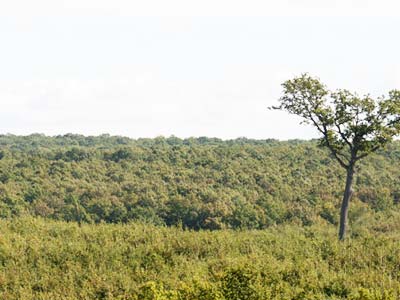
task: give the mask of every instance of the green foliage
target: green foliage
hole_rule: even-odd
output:
[[[334,235],[344,174],[341,169],[315,141],[257,141],[243,138],[229,141],[206,138],[191,139],[163,138],[134,140],[112,136],[88,137],[70,135],[51,137],[33,135],[26,137],[2,135],[0,143],[0,299],[30,299],[219,300],[250,299],[281,300],[320,299],[385,300],[400,299],[400,235],[400,168],[400,142],[392,142],[384,149],[362,161],[362,167],[357,175],[355,194],[350,215],[352,239],[339,244]]]
[[[0,220],[2,231],[0,238],[0,299],[14,300],[59,299],[189,300],[210,300],[261,299],[266,300],[297,299],[317,299],[388,300],[400,299],[400,250],[398,246],[400,227],[400,213],[384,219],[370,219],[370,223],[351,240],[341,243],[337,241],[334,226],[321,224],[304,227],[293,225],[284,225],[263,230],[234,231],[230,230],[208,231],[190,231],[174,227],[163,227],[137,223],[125,224],[84,224],[80,227],[75,223],[28,217]]]
[[[318,79],[310,77],[307,73],[303,75],[283,83],[283,96],[279,99],[280,105],[272,108],[283,110],[302,117],[303,121],[314,126],[322,136],[320,140],[321,145],[327,146],[333,155],[343,167],[347,168],[358,160],[379,149],[392,141],[394,137],[400,134],[400,90],[391,90],[386,97],[382,97],[375,100],[368,95],[360,96],[347,90],[330,91]]]
[[[285,223],[308,225],[324,222],[337,225],[338,220],[339,202],[343,188],[344,173],[329,156],[328,152],[318,147],[317,141],[301,141],[249,140],[244,138],[228,141],[206,138],[191,139],[165,138],[132,140],[127,138],[106,136],[86,137],[75,135],[48,137],[41,135],[22,136],[0,135],[0,150],[3,156],[0,162],[0,216],[5,217],[28,215],[85,223],[123,223],[137,221],[160,225],[176,225],[195,230],[205,229],[214,230],[229,228],[240,229],[261,229]],[[356,178],[353,210],[367,214],[374,212],[399,211],[400,161],[400,142],[392,142],[388,147],[363,161]],[[363,215],[353,214],[351,221],[355,222]]]
[[[225,299],[238,300],[253,300],[260,299],[256,288],[254,285],[255,278],[252,278],[255,276],[250,271],[241,269],[233,269],[226,272],[222,279],[222,292],[225,298]]]
[[[318,131],[321,136],[319,141],[321,146],[326,146],[331,154],[346,171],[346,181],[340,213],[339,232],[339,240],[345,240],[348,218],[348,212],[354,176],[359,160],[380,149],[392,141],[394,137],[400,134],[400,90],[390,91],[388,96],[383,96],[375,100],[368,95],[361,97],[346,90],[329,91],[318,79],[310,77],[307,73],[283,83],[283,96],[279,99],[280,105],[272,109],[280,109],[301,117],[304,123],[312,124]]]

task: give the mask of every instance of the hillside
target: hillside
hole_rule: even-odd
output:
[[[0,140],[0,299],[44,299],[203,300],[298,300],[305,299],[396,300],[400,295],[400,203],[400,169],[400,143],[396,142],[364,160],[357,175],[355,196],[351,204],[349,238],[343,242],[337,241],[337,221],[345,173],[316,141],[288,141],[239,139],[228,141],[206,138],[179,139],[174,137],[136,140],[105,135],[97,137],[74,135],[51,137],[40,135],[23,136],[1,135]]]
[[[344,172],[325,150],[318,147],[316,141],[290,141],[237,139],[228,141],[210,138],[180,139],[176,137],[134,140],[129,138],[104,135],[96,137],[69,135],[50,137],[36,134],[28,136],[0,135],[0,217],[29,215],[60,220],[88,223],[123,223],[138,221],[160,225],[176,225],[192,229],[261,229],[284,223],[307,225],[326,223],[336,225],[344,181]],[[356,180],[356,193],[351,205],[350,214],[351,223],[358,223],[399,210],[400,190],[400,143],[396,141],[380,152],[364,160]]]

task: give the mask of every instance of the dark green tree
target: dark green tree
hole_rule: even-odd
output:
[[[352,193],[352,185],[358,162],[371,153],[376,151],[384,146],[400,133],[400,90],[391,90],[387,95],[374,100],[370,95],[360,96],[347,90],[341,90],[331,91],[316,78],[310,77],[307,73],[283,83],[283,96],[279,99],[280,105],[270,108],[283,110],[301,117],[304,123],[313,125],[321,135],[320,144],[328,148],[333,156],[346,171],[346,183],[340,213],[339,239],[343,241],[345,237],[347,224],[349,204]]]

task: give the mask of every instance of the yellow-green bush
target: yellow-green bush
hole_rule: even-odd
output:
[[[251,299],[273,300],[316,299],[389,300],[398,299],[400,290],[400,227],[392,227],[399,223],[400,216],[394,213],[389,220],[374,219],[363,231],[352,232],[353,237],[343,243],[337,241],[336,228],[323,223],[307,227],[284,225],[263,230],[252,230],[189,231],[174,227],[159,227],[147,224],[134,223],[122,225],[104,224],[95,225],[70,223],[27,217],[0,221],[0,299],[58,299],[191,300],[218,300]],[[390,225],[391,231],[382,230]]]

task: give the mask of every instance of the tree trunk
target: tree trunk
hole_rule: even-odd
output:
[[[340,216],[339,241],[340,240],[344,240],[346,235],[346,230],[348,219],[348,212],[350,199],[352,195],[353,191],[352,190],[352,185],[354,174],[354,164],[350,164],[350,165],[347,169],[347,173],[345,189],[342,202]]]

